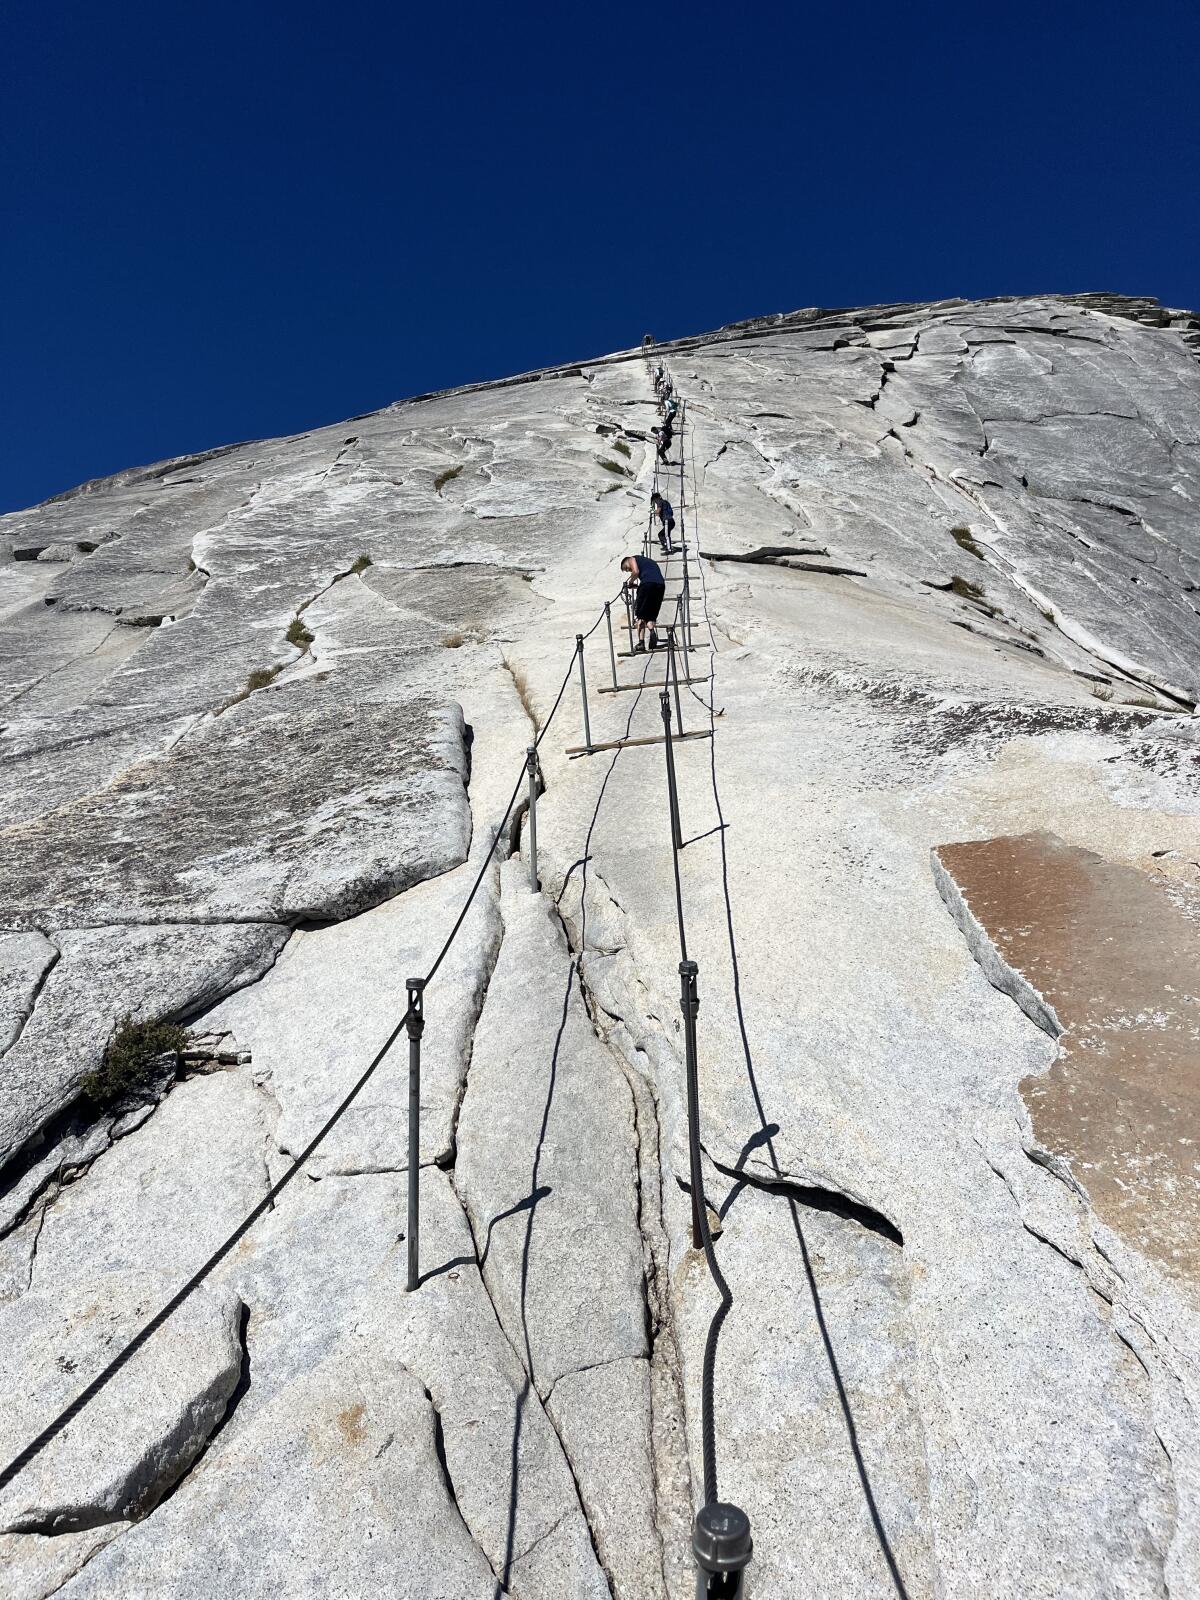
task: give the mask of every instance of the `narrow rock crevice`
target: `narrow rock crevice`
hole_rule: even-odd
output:
[[[699,551],[701,558],[716,562],[774,565],[790,570],[819,573],[835,576],[868,577],[864,570],[831,564],[820,564],[801,558],[807,554],[826,554],[822,550],[806,551],[794,550],[783,547],[767,547],[751,552],[743,553]]]
[[[457,1490],[449,1465],[445,1444],[444,1427],[440,1410],[429,1388],[422,1384],[423,1392],[432,1412],[433,1422],[433,1445],[443,1487],[465,1531],[486,1563],[496,1583],[496,1597],[509,1592],[484,1547],[475,1535],[462,1509]],[[378,1454],[382,1454],[392,1441],[390,1434]]]
[[[51,974],[61,959],[62,953],[61,948],[55,941],[51,934],[41,929],[31,930],[36,931],[51,947],[52,952],[46,965],[31,989],[16,1030],[8,1045],[0,1050],[0,1059],[18,1044],[36,1009],[38,1001]]]
[[[719,1219],[724,1220],[743,1186],[793,1200],[809,1209],[827,1213],[852,1222],[901,1249],[905,1245],[902,1231],[883,1213],[859,1200],[839,1191],[816,1185],[807,1184],[782,1176],[761,1176],[742,1167],[729,1167],[713,1159],[706,1149],[705,1154],[719,1172],[734,1182],[717,1212]]]
[[[241,1353],[241,1361],[238,1378],[221,1416],[196,1454],[179,1477],[160,1495],[155,1499],[149,1509],[142,1512],[133,1520],[144,1520],[174,1496],[186,1483],[208,1454],[232,1419],[236,1411],[251,1389],[251,1360],[249,1340],[251,1307],[243,1302],[239,1316],[238,1337]]]
[[[132,1501],[117,1511],[93,1504],[62,1505],[50,1518],[15,1518],[4,1531],[53,1537],[107,1527],[122,1528],[146,1520],[186,1482],[231,1417],[250,1387],[250,1361],[247,1337],[250,1309],[243,1304],[239,1312],[238,1335],[241,1357],[238,1378],[216,1423],[190,1455],[188,1432],[197,1426],[197,1418],[214,1390],[196,1394],[185,1407],[172,1436],[162,1440],[154,1456],[147,1459],[157,1467],[157,1475],[141,1485]]]
[[[499,932],[484,953],[482,983],[477,1005],[470,1023],[446,1148],[435,1157],[436,1165],[450,1173],[452,1186],[457,1156],[458,1128],[467,1091],[478,1024],[485,1008],[493,977],[499,960],[504,938],[503,916],[501,912]],[[480,890],[498,898],[499,865],[494,861],[487,880]],[[467,1210],[455,1188],[455,1194],[466,1215]]]
[[[0,1238],[22,1223],[38,1205],[51,1205],[61,1189],[87,1175],[95,1161],[119,1139],[143,1126],[177,1083],[214,1071],[249,1065],[249,1052],[237,1052],[237,1061],[224,1061],[218,1056],[184,1058],[156,1073],[108,1109],[100,1109],[82,1090],[14,1152],[0,1170],[0,1201],[57,1148],[73,1141],[77,1148],[65,1148],[59,1166],[48,1165],[44,1176],[13,1217],[0,1224]],[[205,998],[199,1005],[164,1012],[162,1019],[189,1027],[230,996],[259,983],[269,974],[291,941],[284,940],[259,970]],[[134,1113],[145,1108],[145,1115],[137,1122],[129,1121]],[[109,1036],[117,1029],[119,1018],[111,1020]]]
[[[502,664],[512,680],[515,691],[529,722],[532,733],[535,737],[540,733],[539,721],[530,695],[527,681],[524,672],[514,667],[506,654],[501,655]]]

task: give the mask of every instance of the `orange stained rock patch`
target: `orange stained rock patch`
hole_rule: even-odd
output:
[[[357,1402],[337,1413],[337,1424],[347,1444],[358,1444],[362,1439],[366,1430],[365,1419],[365,1406],[363,1402]]]
[[[1014,985],[1021,1003],[1043,1027],[1057,1019],[1062,1052],[1046,1075],[1025,1078],[1021,1086],[1038,1146],[1065,1161],[1102,1220],[1175,1276],[1200,1286],[1200,930],[1148,874],[1066,844],[1051,833],[1036,833],[939,847],[934,853],[1004,966],[1035,993]]]

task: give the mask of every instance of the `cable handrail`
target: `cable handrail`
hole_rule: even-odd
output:
[[[677,600],[675,624],[668,629],[665,684],[660,695],[667,772],[675,904],[680,953],[681,1007],[684,1020],[688,1143],[694,1247],[701,1249],[719,1299],[706,1335],[701,1384],[703,1500],[693,1528],[693,1551],[709,1585],[701,1592],[735,1600],[751,1550],[749,1522],[739,1508],[719,1502],[715,1412],[715,1370],[721,1328],[735,1301],[717,1257],[704,1197],[696,1030],[698,965],[688,958],[685,905],[680,857],[684,844],[680,831],[671,712],[672,691],[682,734],[676,628],[682,628],[685,651],[692,649],[687,529],[687,412],[661,359],[654,380],[661,408],[672,403],[663,425],[672,429],[678,411],[679,526],[683,589]],[[407,979],[408,1006],[364,1070],[303,1149],[247,1215],[176,1292],[52,1421],[0,1471],[2,1490],[68,1426],[227,1257],[300,1172],[361,1093],[406,1027],[410,1038],[409,1155],[409,1289],[420,1286],[417,1255],[420,1039],[424,1028],[424,992],[437,975],[462,928],[509,825],[523,784],[529,779],[532,810],[537,752],[553,725],[578,661],[584,698],[585,746],[590,754],[582,643],[609,619],[611,601],[606,601],[586,633],[580,634],[548,714],[521,762],[520,773],[462,906],[425,976]],[[648,653],[640,684],[600,792],[588,836],[595,826],[600,804],[647,684]],[[716,785],[714,692],[711,676],[708,703],[688,689],[709,712],[714,796],[723,825]],[[654,492],[675,463],[664,462],[661,440],[653,464]],[[710,664],[717,653],[701,566],[704,618],[710,641]],[[649,376],[654,356],[653,340],[643,342]],[[581,984],[584,948],[576,959]],[[745,1038],[739,992],[737,1015]]]
[[[202,1283],[206,1280],[278,1198],[351,1107],[414,1015],[411,1002],[363,1072],[306,1146],[250,1212],[158,1312],[154,1314],[61,1413],[0,1470],[0,1491],[7,1486],[71,1423]],[[432,981],[457,936],[494,857],[499,841],[503,836],[527,771],[527,757],[522,758],[521,772],[480,869],[455,922],[424,979],[419,980],[421,991]],[[574,651],[550,711],[532,747],[535,753],[550,729],[570,681],[576,655]],[[582,638],[590,637],[604,619],[604,607]]]

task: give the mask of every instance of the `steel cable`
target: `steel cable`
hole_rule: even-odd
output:
[[[88,1384],[73,1401],[4,1467],[0,1469],[0,1491],[57,1437],[217,1267],[276,1200],[355,1101],[409,1021],[407,1008],[371,1061],[315,1135],[258,1204],[171,1298]],[[527,770],[523,761],[521,773],[483,863],[454,924],[425,979],[426,986],[432,980],[457,936],[493,859],[498,842],[504,834]],[[533,744],[536,750],[545,737],[562,702],[573,673],[577,652],[573,655],[544,725]],[[604,609],[582,637],[588,639],[604,619]]]
[[[707,706],[710,718],[710,764],[713,799],[718,821],[716,832],[720,841],[722,890],[735,1010],[748,1083],[765,1140],[765,1147],[777,1180],[787,1178],[777,1153],[758,1081],[745,1016],[741,982],[741,972],[732,907],[725,819],[720,797],[717,772],[715,728],[715,656],[719,653],[708,609],[706,579],[702,562],[699,567],[710,648],[710,685]],[[908,1592],[876,1501],[832,1339],[820,1301],[813,1266],[794,1198],[789,1198],[789,1206],[821,1340],[841,1410],[856,1471],[866,1501],[868,1513],[898,1600],[908,1600]],[[697,506],[700,497],[692,463],[693,506]]]
[[[701,1430],[705,1504],[713,1504],[719,1499],[715,1431],[715,1378],[720,1332],[733,1304],[733,1295],[716,1257],[704,1193],[700,1126],[698,1073],[693,1051],[688,1047],[688,1105],[689,1172],[693,1198],[693,1213],[698,1227],[707,1268],[721,1300],[711,1319],[705,1341],[701,1388]],[[688,962],[679,854],[680,850],[672,827],[671,840],[681,964]],[[668,703],[664,718],[667,728],[669,798],[673,813],[676,803],[676,784],[670,743]],[[668,648],[669,672],[678,673],[673,639]],[[684,431],[680,430],[681,484],[683,480]],[[715,745],[715,718],[710,729],[710,744]],[[706,594],[705,615],[708,624]]]

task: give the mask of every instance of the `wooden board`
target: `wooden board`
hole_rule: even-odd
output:
[[[598,693],[606,693],[634,691],[644,688],[653,689],[660,689],[673,686],[674,680],[649,680],[644,683],[621,684],[600,686]],[[710,680],[708,675],[692,677],[680,677],[678,683],[681,688],[689,684],[706,682]]]
[[[660,735],[599,742],[590,746],[567,747],[564,753],[573,758],[609,750],[633,746],[648,746],[665,743],[665,735]],[[672,744],[711,737],[711,730],[699,730],[672,735]]]

